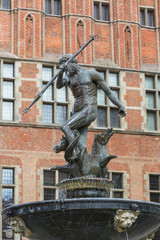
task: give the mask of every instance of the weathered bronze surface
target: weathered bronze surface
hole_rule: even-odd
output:
[[[108,86],[104,79],[98,71],[92,70],[87,69],[80,67],[75,58],[61,71],[58,77],[56,84],[57,88],[61,88],[68,85],[74,97],[74,103],[70,119],[62,125],[61,129],[65,135],[62,140],[53,148],[57,154],[61,151],[65,151],[65,159],[67,163],[66,166],[62,167],[57,166],[52,170],[58,169],[61,171],[69,171],[72,177],[87,176],[99,177],[108,178],[106,167],[109,161],[116,156],[109,156],[107,159],[106,149],[106,145],[113,133],[112,129],[108,129],[101,134],[95,135],[95,139],[92,150],[92,154],[90,156],[86,147],[86,139],[87,135],[88,127],[97,117],[97,89],[100,88],[102,89],[114,105],[115,104],[119,109],[119,116],[123,117],[127,114],[123,106],[117,97],[113,93]],[[70,54],[65,54],[59,61],[62,67],[71,56]]]

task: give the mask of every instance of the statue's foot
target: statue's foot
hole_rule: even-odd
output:
[[[58,170],[60,172],[65,173],[69,173],[70,171],[70,169],[68,165],[58,165],[53,167],[49,170],[53,171]]]

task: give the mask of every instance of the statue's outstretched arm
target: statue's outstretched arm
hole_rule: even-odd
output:
[[[108,97],[114,105],[116,105],[119,109],[119,113],[120,117],[124,117],[126,115],[126,111],[119,99],[116,97],[108,86],[107,84],[101,75],[101,74],[96,71],[90,70],[90,73],[94,82],[96,82],[102,90],[106,93]]]

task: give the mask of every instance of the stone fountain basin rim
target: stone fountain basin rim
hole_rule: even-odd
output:
[[[43,213],[54,211],[60,211],[79,210],[83,209],[90,210],[88,209],[101,210],[99,209],[106,210],[115,210],[119,209],[128,210],[139,210],[140,212],[152,214],[160,216],[160,205],[159,203],[137,200],[126,199],[110,198],[78,198],[76,199],[65,199],[53,200],[41,201],[26,203],[18,205],[14,205],[6,208],[2,211],[3,219],[4,220],[10,217],[18,216],[22,216],[28,214],[35,214],[45,212]]]

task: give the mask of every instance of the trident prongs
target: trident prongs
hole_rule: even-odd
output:
[[[30,108],[26,108],[22,110],[23,114],[23,115],[27,113],[31,110]]]

